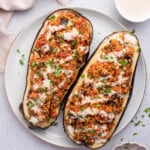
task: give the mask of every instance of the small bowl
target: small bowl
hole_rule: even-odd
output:
[[[135,0],[115,0],[115,5],[117,9],[121,16],[125,18],[127,20],[133,22],[142,22],[148,20],[146,19],[150,19],[150,1],[148,0],[137,0],[139,1]]]
[[[148,150],[146,148],[142,146],[135,143],[126,143],[124,144],[116,147],[112,150]]]

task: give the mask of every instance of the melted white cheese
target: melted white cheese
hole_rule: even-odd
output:
[[[64,35],[64,39],[68,41],[70,41],[74,40],[75,37],[78,36],[79,32],[75,29],[77,28],[73,28],[71,32],[65,32]]]

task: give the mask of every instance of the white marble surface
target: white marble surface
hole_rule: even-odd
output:
[[[134,123],[130,123],[120,134],[112,138],[105,147],[102,148],[102,150],[112,150],[116,145],[127,142],[134,142],[138,143],[147,147],[147,150],[150,150],[150,144],[149,140],[150,134],[150,119],[146,114],[144,118],[141,118],[141,115],[144,114],[143,110],[148,107],[150,107],[150,103],[149,99],[150,95],[150,77],[149,79],[150,73],[150,51],[150,20],[142,23],[137,23],[139,24],[129,22],[123,19],[118,13],[114,5],[114,0],[74,0],[67,6],[74,6],[87,7],[100,10],[112,16],[117,19],[126,26],[130,29],[136,29],[136,32],[140,40],[142,51],[144,55],[147,67],[147,86],[144,98],[141,106],[135,118],[134,119],[136,123],[139,119],[147,126],[143,127],[140,125],[135,128]],[[59,150],[64,148],[56,147],[52,145],[42,141],[34,136],[25,129],[19,122],[11,110],[9,105],[7,99],[4,86],[4,74],[0,72],[0,150],[34,150],[32,149],[39,150],[54,150],[52,149]],[[13,17],[8,27],[9,32],[13,34],[17,34],[22,28],[25,25],[32,20],[46,12],[47,12],[53,8],[60,7],[60,5],[54,0],[37,0],[37,2],[33,8],[27,11],[21,12],[16,12]],[[138,136],[133,136],[133,132],[137,132]],[[123,138],[123,141],[120,140]]]

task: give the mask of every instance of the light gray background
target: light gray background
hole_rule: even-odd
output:
[[[127,142],[135,142],[140,144],[146,146],[148,150],[150,150],[150,144],[149,140],[150,136],[150,118],[145,115],[145,117],[141,119],[141,115],[145,113],[143,112],[145,108],[150,107],[150,82],[149,78],[150,74],[150,45],[150,19],[142,23],[132,23],[125,20],[119,15],[115,7],[113,0],[74,0],[66,6],[72,6],[87,7],[101,11],[117,19],[127,27],[131,30],[136,29],[137,36],[139,37],[140,42],[145,59],[147,68],[147,86],[143,102],[135,118],[134,119],[136,123],[139,119],[147,126],[143,127],[140,125],[135,128],[134,123],[130,123],[120,134],[112,138],[111,141],[101,150],[112,150],[116,145]],[[41,140],[34,136],[25,129],[19,122],[11,110],[9,105],[7,99],[4,87],[4,74],[0,72],[0,150],[34,150],[32,149],[39,150],[66,150],[62,148],[56,147]],[[31,9],[27,11],[21,12],[15,12],[12,18],[8,27],[9,32],[16,35],[22,28],[25,25],[34,19],[54,8],[61,7],[55,0],[37,0],[35,6]],[[135,132],[139,134],[136,136],[131,135]],[[123,138],[123,141],[120,139]],[[15,89],[15,84],[14,87]]]

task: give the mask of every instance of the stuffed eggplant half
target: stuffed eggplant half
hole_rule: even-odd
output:
[[[92,56],[73,89],[67,101],[65,106],[64,117],[64,125],[65,131],[70,139],[74,141],[75,143],[80,144],[84,143],[86,145],[90,148],[99,148],[103,146],[109,139],[112,135],[117,126],[122,115],[128,102],[134,73],[139,54],[140,49],[138,41],[136,36],[126,31],[121,32],[117,32],[110,35],[103,40],[98,47],[96,51]]]
[[[61,9],[56,11],[49,15],[44,22],[33,44],[28,62],[28,66],[27,81],[25,92],[22,104],[22,111],[25,118],[29,123],[33,127],[38,127],[44,129],[48,127],[53,123],[54,123],[59,113],[62,101],[75,81],[81,69],[84,65],[87,59],[90,44],[92,40],[93,30],[92,25],[89,20],[77,12],[73,10],[69,9]]]

